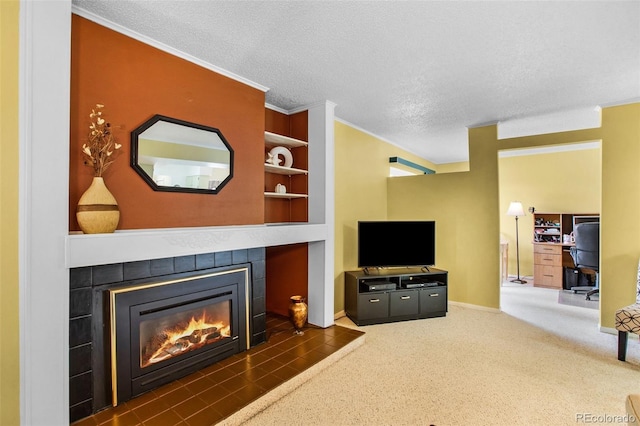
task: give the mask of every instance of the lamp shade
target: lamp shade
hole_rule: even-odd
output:
[[[515,217],[523,216],[525,215],[522,204],[521,202],[511,202],[507,211],[507,215],[512,216],[517,216]]]

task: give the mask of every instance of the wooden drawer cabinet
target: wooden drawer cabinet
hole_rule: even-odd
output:
[[[534,253],[546,254],[553,255],[562,255],[562,245],[553,243],[548,244],[534,244]]]
[[[561,289],[563,281],[563,271],[561,266],[534,265],[534,286],[541,287],[556,288]]]
[[[533,242],[534,246],[534,286],[563,289],[564,275],[564,267],[574,268],[575,266],[569,252],[570,242],[566,240],[573,231],[576,224],[595,221],[599,220],[599,213],[540,213],[536,212],[533,216],[534,224]]]
[[[563,285],[562,250],[561,244],[534,244],[534,286],[554,288],[562,289]]]
[[[534,253],[534,265],[560,266],[562,266],[562,254]]]

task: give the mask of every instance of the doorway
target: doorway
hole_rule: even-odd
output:
[[[601,213],[601,141],[591,141],[589,142],[560,145],[552,145],[527,149],[501,150],[498,154],[499,185],[500,237],[508,246],[507,279],[501,278],[501,289],[506,282],[509,287],[527,286],[557,292],[557,303],[585,307],[584,294],[573,295],[571,291],[558,289],[552,290],[535,285],[534,278],[534,213]],[[516,222],[514,217],[506,214],[509,204],[513,201],[521,201],[525,215],[517,220],[519,244],[516,244]],[[510,281],[516,276],[518,256],[520,276],[527,283],[515,284]],[[599,301],[595,297],[589,307],[595,304],[595,309],[599,309]]]

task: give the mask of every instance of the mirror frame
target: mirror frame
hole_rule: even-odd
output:
[[[233,178],[234,160],[234,151],[220,130],[216,128],[156,114],[135,129],[131,133],[131,154],[130,159],[132,167],[154,191],[179,192],[188,193],[211,194],[216,194]],[[189,127],[214,133],[218,136],[229,151],[230,156],[229,175],[214,189],[204,189],[198,188],[159,186],[138,164],[138,139],[141,134],[153,125],[159,121],[163,121],[175,124]]]

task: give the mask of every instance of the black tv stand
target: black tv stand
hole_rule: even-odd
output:
[[[384,267],[364,267],[363,266],[362,271],[365,275],[369,275],[371,274],[371,270],[374,269],[378,271],[385,269]],[[404,268],[400,267],[394,268],[396,269],[391,268],[390,271],[396,273],[400,270],[404,269],[408,270],[412,270],[416,268],[417,267],[408,267]],[[420,267],[420,272],[430,272],[429,266],[424,266]]]
[[[431,267],[425,272],[424,267],[400,268],[378,269],[377,274],[371,275],[368,268],[356,271],[345,271],[345,310],[348,317],[358,325],[367,325],[407,320],[430,318],[446,316],[448,308],[447,297],[448,272]]]
[[[371,267],[364,267],[362,270],[365,275],[369,275],[370,273],[370,271]],[[375,269],[379,270],[382,268],[378,267],[374,267],[376,268],[372,268]]]

